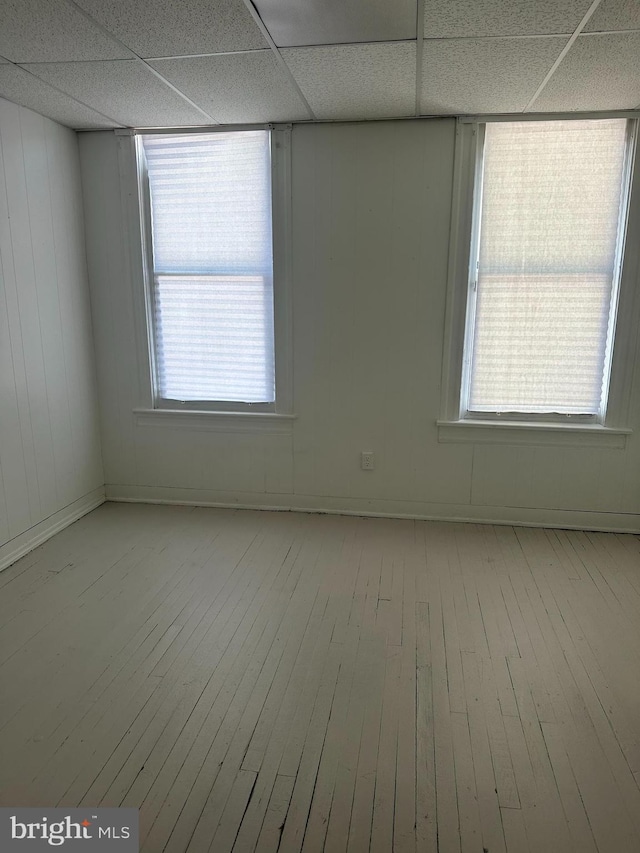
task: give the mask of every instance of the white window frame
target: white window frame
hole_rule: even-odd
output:
[[[457,119],[443,362],[441,408],[437,423],[439,441],[446,442],[541,444],[576,444],[624,448],[630,430],[628,426],[633,364],[636,348],[640,301],[637,295],[640,264],[638,241],[619,235],[617,287],[614,292],[612,343],[606,369],[609,375],[608,392],[602,412],[597,415],[578,415],[519,413],[481,413],[469,411],[467,404],[469,391],[477,269],[472,269],[478,254],[479,228],[475,227],[480,214],[484,128],[489,121],[557,120],[596,118],[630,118],[628,133],[632,134],[627,148],[626,177],[627,192],[621,203],[622,221],[626,210],[626,234],[638,233],[640,226],[640,147],[637,143],[637,115],[626,113],[609,114],[488,116]]]
[[[123,225],[129,235],[128,271],[134,283],[133,294],[139,369],[139,400],[134,412],[139,422],[148,424],[150,416],[161,415],[159,423],[171,423],[171,414],[178,413],[194,425],[199,418],[205,424],[218,414],[230,426],[238,423],[234,416],[245,416],[252,419],[254,425],[273,425],[275,419],[293,419],[291,259],[291,125],[249,125],[218,128],[135,129],[118,132]],[[153,260],[149,182],[145,167],[141,135],[237,132],[244,130],[263,130],[271,132],[271,199],[272,221],[275,379],[275,401],[268,403],[252,403],[229,401],[184,402],[162,398],[159,394],[156,381],[153,298]]]

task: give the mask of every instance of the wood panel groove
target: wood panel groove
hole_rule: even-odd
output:
[[[18,537],[26,538],[30,530],[104,484],[98,429],[98,410],[86,264],[84,258],[83,212],[79,181],[80,167],[76,134],[41,116],[0,98],[0,384],[3,393],[0,408],[0,548]]]

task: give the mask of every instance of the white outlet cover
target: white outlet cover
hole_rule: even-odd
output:
[[[361,451],[361,466],[363,470],[374,470],[375,464],[374,454],[373,451]]]

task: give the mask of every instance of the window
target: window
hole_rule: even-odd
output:
[[[457,393],[457,412],[450,406],[449,419],[604,424],[606,420],[627,216],[635,121],[615,119],[496,122],[467,126],[467,170],[473,190],[459,185],[460,204],[470,206],[467,228],[459,226],[458,239],[467,239],[465,309],[455,336],[456,318],[450,318],[451,345],[462,348],[457,386],[449,379],[450,393]],[[458,246],[458,278],[463,267]],[[456,354],[449,360],[455,371]]]
[[[272,229],[271,132],[267,130],[229,132],[148,134],[139,137],[138,156],[147,197],[148,305],[156,407],[219,408],[273,410],[276,397],[274,330],[274,267]]]

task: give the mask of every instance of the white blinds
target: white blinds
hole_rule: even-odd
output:
[[[143,136],[151,199],[154,278],[154,309],[157,386],[159,396],[168,400],[199,401],[272,402],[275,398],[270,165],[270,134],[266,131]]]
[[[486,130],[478,264],[476,310],[470,381],[469,406],[470,411],[595,414],[600,410],[610,337],[610,320],[616,261],[626,143],[626,121],[615,120],[487,123]]]

